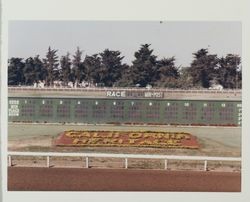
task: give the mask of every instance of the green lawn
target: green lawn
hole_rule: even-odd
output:
[[[72,125],[46,124],[9,124],[8,130],[8,136],[9,142],[26,140],[33,139],[39,141],[39,138],[52,138],[57,136],[61,132],[68,130],[114,130],[121,131],[132,130],[137,131],[142,130],[153,131],[186,132],[190,133],[196,136],[202,148],[198,150],[171,150],[136,148],[130,150],[137,152],[143,152],[171,154],[174,152],[174,154],[178,154],[199,155],[234,156],[241,156],[241,128],[234,128],[212,127],[184,127],[162,126],[124,126],[98,125]],[[126,152],[129,148],[109,148],[108,151],[117,153],[118,152]],[[93,152],[95,151],[95,148],[79,148],[75,150],[81,150]],[[108,148],[98,148],[98,151],[102,152],[106,152]]]

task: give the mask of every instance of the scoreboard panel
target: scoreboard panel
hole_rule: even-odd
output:
[[[9,122],[26,122],[49,123],[86,123],[90,124],[107,123],[113,123],[122,124],[126,123],[133,124],[158,124],[193,125],[216,125],[241,126],[241,118],[242,110],[241,101],[233,100],[198,100],[158,99],[146,98],[142,99],[128,98],[121,99],[111,98],[91,98],[71,97],[67,98],[59,97],[13,97],[9,96],[8,104],[9,112]]]

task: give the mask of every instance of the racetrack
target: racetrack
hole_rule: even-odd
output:
[[[11,191],[186,191],[190,192],[194,191],[199,192],[241,192],[241,173],[227,172],[211,172],[189,171],[142,170],[128,169],[95,169],[73,168],[42,168],[20,167],[8,167],[8,190]]]

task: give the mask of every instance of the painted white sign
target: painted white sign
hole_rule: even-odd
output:
[[[163,98],[163,92],[145,92],[144,97],[147,98]]]
[[[242,108],[238,108],[238,125],[241,125],[242,123]]]
[[[10,107],[8,110],[8,115],[11,116],[19,116],[19,110],[20,112],[19,107],[19,100],[11,100],[9,101]]]
[[[106,93],[107,97],[126,97],[126,95],[125,91],[107,91]]]

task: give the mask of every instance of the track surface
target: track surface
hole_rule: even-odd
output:
[[[213,192],[240,192],[241,188],[241,173],[217,172],[182,171],[145,170],[105,169],[53,168],[41,168],[19,167],[8,168],[8,190],[13,191],[92,191],[190,191]]]

